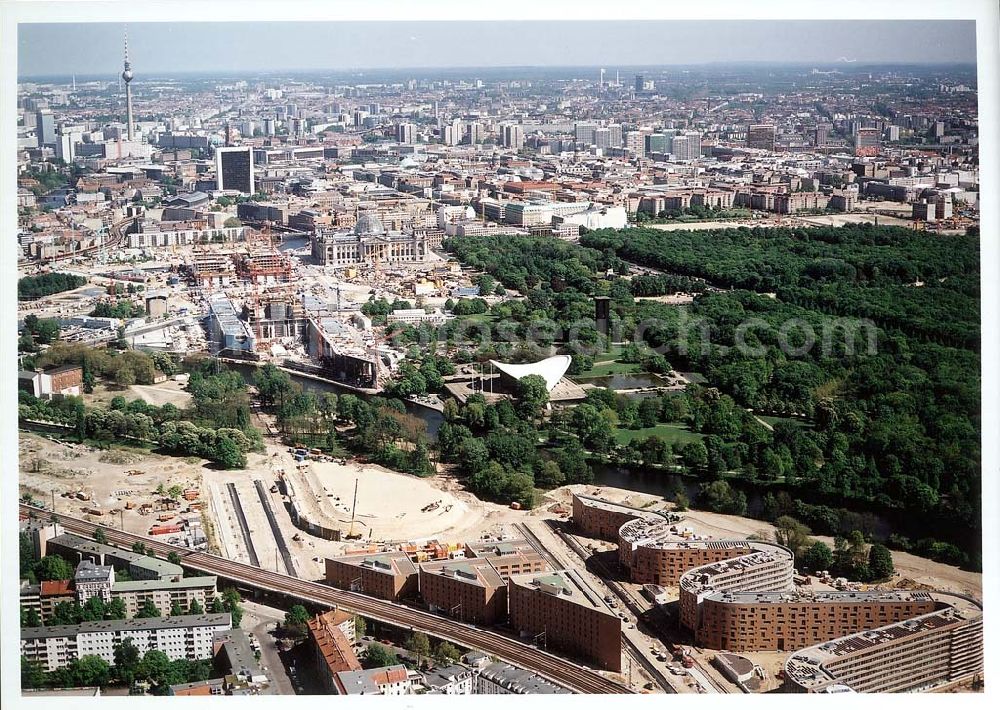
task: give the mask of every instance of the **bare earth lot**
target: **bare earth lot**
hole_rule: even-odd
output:
[[[276,545],[253,481],[260,479],[268,491],[278,478],[278,470],[295,471],[295,463],[283,447],[269,446],[266,454],[249,454],[247,470],[219,471],[205,467],[205,460],[177,458],[142,452],[102,451],[79,445],[56,442],[32,433],[20,432],[20,490],[49,505],[54,489],[56,512],[82,516],[85,508],[104,510],[105,516],[90,516],[116,528],[123,523],[126,530],[143,534],[157,521],[157,514],[138,515],[138,505],[158,499],[154,492],[158,485],[199,489],[204,515],[217,529],[209,537],[221,552],[240,559],[246,554],[226,485],[234,481],[262,567],[283,569],[283,564],[275,561]],[[516,511],[504,506],[478,500],[447,472],[425,479],[390,471],[379,466],[348,460],[347,464],[312,462],[305,471],[321,511],[346,529],[350,523],[354,484],[359,482],[355,529],[363,534],[360,543],[436,539],[443,543],[458,543],[488,535],[511,533],[515,522],[561,517],[550,509],[557,503],[569,510],[573,491],[586,493],[641,508],[662,509],[670,506],[662,498],[604,486],[574,485],[550,491],[533,511]],[[894,584],[905,579],[934,588],[982,596],[982,575],[896,551],[892,554],[898,574]],[[342,553],[347,545],[313,537],[293,526],[281,494],[268,492],[272,508],[301,576],[312,578],[322,576],[322,557]],[[773,527],[762,521],[701,511],[688,511],[685,515],[699,533],[719,538],[773,533]],[[61,496],[68,491],[82,491],[92,499],[86,502]],[[438,509],[423,512],[422,507],[438,501]],[[134,502],[136,509],[124,510],[125,501]],[[141,475],[127,475],[128,470],[141,470]],[[817,537],[832,546],[832,538]]]

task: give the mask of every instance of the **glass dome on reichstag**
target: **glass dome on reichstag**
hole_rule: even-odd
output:
[[[372,213],[366,212],[360,215],[354,229],[354,235],[386,234],[386,230],[376,215]]]

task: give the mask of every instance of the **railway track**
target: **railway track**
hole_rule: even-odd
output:
[[[332,588],[316,582],[298,579],[200,551],[193,551],[138,535],[97,525],[76,517],[58,515],[59,522],[67,530],[91,537],[97,527],[101,527],[110,543],[129,547],[135,542],[143,542],[160,557],[176,551],[184,566],[233,581],[245,588],[269,592],[317,606],[339,607],[354,613],[402,628],[421,631],[440,639],[483,651],[514,665],[534,672],[577,693],[594,694],[613,694],[632,693],[630,689],[593,671],[493,631],[462,623],[430,613],[356,593]],[[20,512],[48,520],[51,514],[42,508],[20,504]]]
[[[515,528],[520,532],[539,555],[541,555],[552,568],[554,570],[562,569],[564,565],[550,553],[535,533],[525,523],[516,523]]]
[[[137,218],[133,217],[129,217],[114,224],[109,227],[107,240],[101,244],[90,247],[73,252],[69,252],[39,260],[39,264],[52,264],[67,260],[96,254],[102,250],[106,250],[110,251],[119,247],[126,235],[124,230],[130,225],[135,222]]]

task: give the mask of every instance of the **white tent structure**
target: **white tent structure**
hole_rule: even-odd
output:
[[[570,355],[558,355],[534,363],[518,364],[502,363],[490,359],[491,364],[504,375],[517,381],[528,375],[541,375],[546,382],[547,390],[551,392],[567,372],[572,360]]]

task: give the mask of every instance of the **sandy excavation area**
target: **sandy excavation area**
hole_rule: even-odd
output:
[[[296,490],[301,491],[311,515],[318,515],[324,523],[348,533],[353,517],[355,534],[361,534],[363,539],[377,541],[416,541],[438,536],[461,525],[469,519],[470,507],[452,494],[434,486],[426,479],[395,472],[374,464],[364,464],[348,459],[345,463],[308,461],[298,466],[287,452],[282,450],[282,465],[286,474],[297,483]],[[357,510],[352,510],[355,491],[357,483]]]
[[[158,517],[167,511],[155,511],[140,516],[139,509],[144,503],[154,505],[161,497],[154,493],[160,484],[167,490],[176,485],[184,489],[202,489],[202,460],[171,457],[132,450],[115,449],[101,450],[77,444],[54,441],[22,430],[19,434],[19,481],[21,494],[28,494],[47,507],[52,505],[54,490],[55,512],[89,519],[116,528],[123,526],[128,531],[145,535],[153,524],[174,522],[175,516],[161,522]],[[193,502],[181,498],[175,513],[179,515]],[[136,475],[129,475],[129,471],[142,471]],[[74,497],[64,497],[63,493],[72,493]],[[76,493],[81,493],[86,500],[82,500]],[[127,502],[134,506],[126,510]]]
[[[130,392],[142,399],[148,404],[160,407],[168,403],[172,404],[178,408],[183,409],[190,405],[193,399],[191,395],[183,389],[184,385],[172,380],[154,385],[131,385]]]
[[[148,404],[159,406],[169,403],[181,409],[185,408],[191,404],[193,397],[183,389],[187,386],[173,380],[167,380],[161,383],[150,385],[133,385],[125,389],[103,383],[97,383],[92,393],[82,395],[86,405],[97,405],[108,406],[114,397],[121,396],[128,401],[142,399]]]

